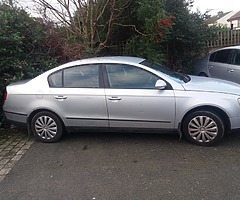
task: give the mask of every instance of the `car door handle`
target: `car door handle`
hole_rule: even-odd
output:
[[[208,69],[212,69],[213,68],[212,64],[211,66],[208,66]]]
[[[228,72],[234,72],[234,70],[232,69],[228,69]]]
[[[123,98],[119,97],[108,97],[108,99],[112,101],[121,100]]]
[[[67,96],[55,96],[55,99],[60,100],[68,99],[67,98]]]

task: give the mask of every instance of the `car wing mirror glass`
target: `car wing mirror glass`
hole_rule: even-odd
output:
[[[165,89],[167,85],[165,81],[161,80],[157,80],[156,85],[155,83],[155,88],[161,90]]]

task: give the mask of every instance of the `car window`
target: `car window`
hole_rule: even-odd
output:
[[[224,49],[226,50],[221,50],[214,53],[210,56],[210,61],[214,62],[225,63],[229,63],[230,56],[231,50],[232,49]]]
[[[87,65],[83,66],[78,66],[69,68],[64,70],[63,77],[63,86],[65,87],[74,88],[78,87],[83,88],[98,88],[99,86],[99,66],[97,65]]]
[[[52,87],[61,87],[63,86],[62,77],[62,70],[57,72],[56,72],[50,75],[48,79],[49,83],[49,86]]]
[[[211,54],[210,57],[209,61],[210,61],[214,62],[215,58],[217,52],[215,52]]]
[[[232,64],[236,65],[240,65],[240,50],[235,50],[237,51],[234,51],[233,55],[233,59]]]
[[[186,83],[190,81],[191,80],[190,76],[189,76],[185,74],[179,73],[171,70],[158,63],[155,63],[148,60],[144,60],[144,61],[139,64],[141,64],[155,70],[163,73],[172,79],[180,83],[184,82]]]
[[[107,64],[106,67],[108,77],[110,86],[112,88],[136,88],[134,89],[148,88],[150,89],[155,88],[155,84],[156,82],[159,78],[155,75],[140,68],[134,66],[117,64]]]

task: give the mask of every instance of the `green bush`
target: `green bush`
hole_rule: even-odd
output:
[[[21,9],[17,8],[11,7],[5,4],[0,4],[0,70],[0,97],[2,100],[3,95],[6,85],[14,81],[27,78],[31,78],[48,69],[55,66],[57,59],[53,57],[50,53],[49,48],[45,43],[46,33],[46,25],[39,20],[30,17],[28,13]]]

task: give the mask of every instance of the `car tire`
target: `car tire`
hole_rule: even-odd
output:
[[[199,76],[205,77],[209,77],[208,76],[206,73],[202,72],[198,74],[200,75]]]
[[[184,119],[182,129],[185,136],[189,141],[198,145],[205,146],[211,146],[217,144],[222,138],[223,137],[225,128],[224,129],[224,124],[221,118],[216,114],[212,112],[206,111],[197,111],[192,113],[191,113]]]
[[[3,112],[4,111],[1,111],[0,116],[0,128],[4,128],[6,120],[6,118]]]
[[[31,128],[34,135],[37,140],[43,142],[49,143],[58,141],[61,137],[63,132],[63,127],[61,122],[59,118],[54,114],[50,112],[46,111],[43,111],[36,114],[35,115],[32,119],[31,124]]]

